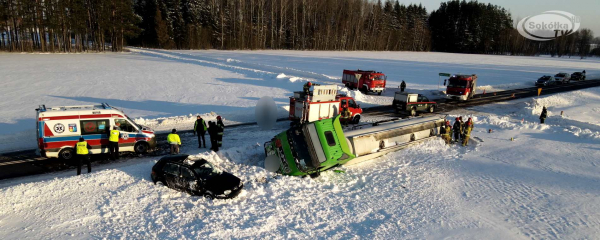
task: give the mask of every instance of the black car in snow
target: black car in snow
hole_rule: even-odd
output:
[[[579,80],[577,81],[585,80],[586,78],[585,73],[579,72],[574,72],[571,76],[571,80]]]
[[[214,198],[223,199],[234,198],[242,191],[243,183],[239,178],[229,173],[220,170],[216,168],[209,162],[204,159],[194,160],[196,159],[190,159],[189,155],[182,154],[178,155],[167,156],[160,159],[152,168],[151,178],[154,183],[160,182],[167,186],[176,190],[183,191],[193,195],[202,196],[213,199]]]

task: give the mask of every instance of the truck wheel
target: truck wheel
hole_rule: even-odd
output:
[[[429,112],[432,113],[434,112],[435,108],[434,106],[430,106],[429,108]]]
[[[360,115],[356,116],[355,116],[352,122],[355,124],[358,124],[360,121]]]
[[[416,109],[415,108],[411,108],[410,115],[412,116],[416,116]]]
[[[382,94],[381,90],[379,93],[378,91],[378,95],[381,95]]]
[[[74,157],[74,150],[71,148],[66,148],[62,150],[61,150],[59,154],[60,159],[65,160],[72,160]]]
[[[134,148],[134,149],[137,154],[146,154],[148,152],[149,148],[148,144],[144,142],[139,142],[138,144],[137,142]]]
[[[311,178],[316,178],[320,176],[320,172],[316,172],[311,174],[310,175]]]

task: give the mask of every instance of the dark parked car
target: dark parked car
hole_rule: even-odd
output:
[[[544,86],[555,85],[557,82],[554,77],[545,75],[547,76],[543,76],[538,79],[535,84],[537,86]]]
[[[153,166],[151,176],[153,183],[161,182],[165,185],[176,190],[183,191],[193,195],[204,196],[210,198],[217,198],[221,199],[234,198],[240,193],[243,187],[242,181],[237,177],[229,173],[220,170],[216,168],[210,163],[203,159],[195,160],[189,158],[189,155],[182,154],[163,157]]]
[[[579,80],[577,81],[585,80],[586,78],[585,73],[579,72],[574,72],[571,76],[571,80]]]
[[[416,94],[403,92],[396,92],[394,98],[392,105],[397,113],[404,112],[408,112],[412,116],[416,116],[417,112],[426,112],[433,113],[437,107],[437,102],[431,101],[426,97],[420,94]]]

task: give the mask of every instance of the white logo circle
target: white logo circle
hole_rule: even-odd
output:
[[[58,133],[63,133],[65,129],[64,125],[60,123],[58,123],[53,126],[55,127],[53,127],[55,132]]]
[[[524,37],[532,40],[541,41],[548,41],[563,36],[572,34],[578,30],[580,26],[580,17],[574,15],[568,12],[560,11],[547,11],[540,14],[532,16],[528,16],[517,23],[517,31]]]

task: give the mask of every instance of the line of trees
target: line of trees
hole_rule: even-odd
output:
[[[480,3],[476,1],[454,0],[442,3],[439,8],[430,14],[420,5],[403,5],[395,0],[183,0],[0,0],[0,49],[11,51],[40,51],[63,52],[122,50],[124,45],[171,49],[284,49],[307,50],[439,51],[444,52],[523,55],[583,56],[600,51],[590,49],[594,34],[588,29],[582,29],[576,33],[547,42],[537,42],[522,37],[514,27],[511,15],[506,9],[496,5]]]
[[[133,39],[132,44],[149,47],[188,49],[207,48],[230,49],[303,49],[326,50],[398,50],[425,51],[430,49],[429,32],[427,25],[428,14],[425,8],[419,5],[400,5],[398,1],[376,2],[365,0],[138,0],[135,5],[135,12],[143,18],[140,28],[144,29],[138,38]]]
[[[20,51],[63,52],[102,51],[109,49],[113,51],[121,51],[125,43],[125,39],[136,35],[139,30],[136,23],[141,20],[133,11],[133,1],[121,0],[0,0],[0,49],[8,51]]]

